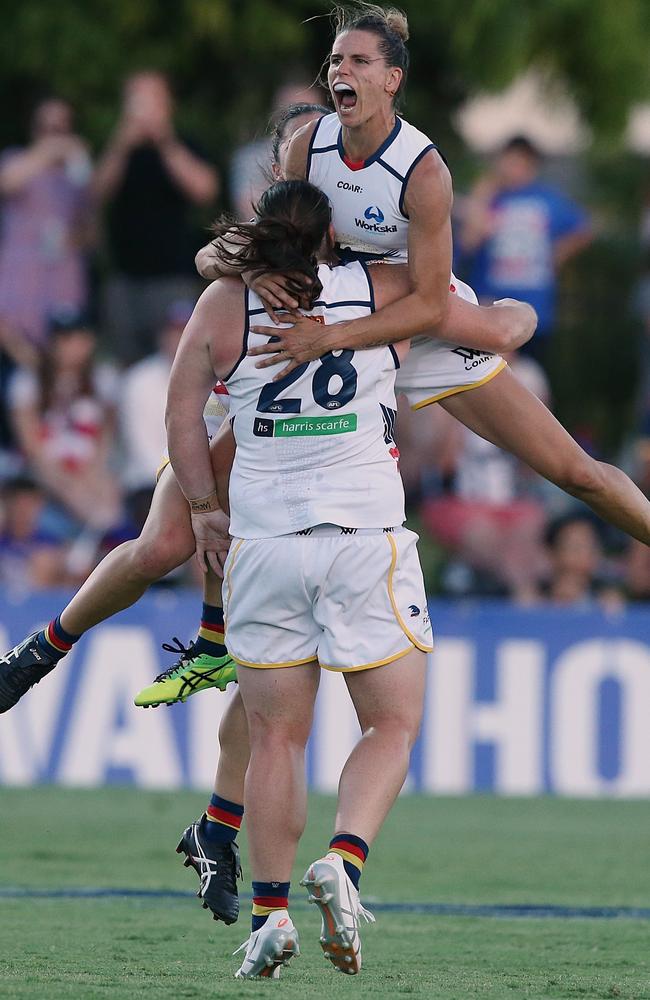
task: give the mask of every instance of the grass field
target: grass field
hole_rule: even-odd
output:
[[[230,955],[248,935],[248,904],[243,902],[241,922],[229,928],[214,922],[191,895],[197,880],[173,852],[180,832],[205,804],[194,793],[146,793],[116,788],[92,792],[44,788],[29,790],[0,789],[0,997],[95,1000],[131,1000],[141,994],[159,998],[256,998],[268,994],[290,998],[388,997],[467,998],[650,998],[650,921],[641,914],[597,919],[564,915],[511,917],[489,909],[480,916],[418,912],[414,907],[395,912],[383,906],[400,903],[516,906],[650,908],[650,802],[402,798],[370,855],[363,883],[365,903],[376,901],[377,924],[364,929],[364,969],[357,979],[339,976],[323,958],[318,943],[319,918],[305,903],[297,882],[309,860],[323,852],[330,830],[334,802],[326,797],[310,800],[310,820],[294,873],[294,919],[300,931],[302,955],[277,983],[233,981],[237,960]],[[37,890],[80,890],[93,888],[143,890],[139,895],[35,896]],[[242,891],[249,892],[248,872]]]

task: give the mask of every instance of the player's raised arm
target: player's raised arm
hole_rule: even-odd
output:
[[[280,322],[275,312],[276,309],[296,309],[299,304],[287,287],[290,282],[289,276],[267,272],[263,275],[256,276],[246,274],[245,265],[237,260],[237,240],[226,235],[218,237],[209,244],[199,250],[195,258],[195,264],[201,276],[209,280],[225,277],[239,278],[255,290],[262,300],[270,316],[276,324]]]
[[[243,266],[237,264],[235,256],[237,249],[236,241],[228,238],[227,234],[211,241],[199,250],[195,257],[195,265],[200,275],[208,280],[214,280],[223,277],[241,277]],[[233,255],[231,260],[227,263],[218,252],[221,248],[225,249]]]
[[[500,354],[508,353],[517,350],[530,340],[537,328],[537,314],[532,306],[525,302],[509,298],[494,302],[492,306],[480,306],[455,296],[451,304],[443,327],[445,339],[449,339],[460,346]]]

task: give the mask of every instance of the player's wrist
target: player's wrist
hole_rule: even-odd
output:
[[[348,327],[348,323],[340,323],[331,325],[317,340],[317,345],[322,354],[332,351],[342,349],[346,346],[346,332]]]
[[[190,507],[191,515],[216,512],[221,510],[218,500],[216,487],[211,493],[201,497],[187,498]]]

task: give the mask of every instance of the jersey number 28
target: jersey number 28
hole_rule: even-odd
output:
[[[329,353],[320,358],[320,363],[313,377],[311,387],[314,400],[321,407],[328,410],[338,409],[350,402],[356,394],[358,379],[357,372],[351,362],[355,352],[350,349],[343,349],[337,354]],[[270,382],[263,386],[258,399],[257,411],[267,413],[301,413],[302,399],[298,397],[278,399],[280,394],[303,376],[311,362],[305,362],[277,382]],[[339,377],[342,382],[335,392],[330,392],[330,383],[334,375]]]

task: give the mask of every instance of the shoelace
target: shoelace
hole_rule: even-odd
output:
[[[0,658],[0,662],[10,665],[13,657],[16,661],[28,643],[33,637],[29,639],[25,640],[10,650]]]
[[[200,879],[200,894],[202,898],[209,887],[212,877],[219,874],[220,861],[222,861],[227,870],[228,877],[231,875],[231,866],[226,859],[214,860],[204,856],[196,859],[201,868]],[[228,881],[227,889],[231,891],[236,891],[236,879],[241,870],[239,867]]]
[[[180,641],[178,637],[173,637],[172,642],[176,644],[175,646],[169,643],[162,643],[162,649],[171,653],[179,654],[179,660],[155,678],[155,682],[163,681],[169,678],[181,667],[195,658],[196,654],[194,651],[195,642],[191,642],[187,647]]]
[[[363,917],[366,922],[371,923],[375,923],[376,919],[373,913],[367,909],[361,904],[360,899],[357,899],[355,907],[355,915]]]
[[[248,948],[248,946],[253,936],[252,933],[247,940],[241,944],[232,954],[233,956],[238,954],[242,951]]]
[[[376,919],[373,913],[362,905],[360,898],[359,890],[354,888],[348,876],[346,880],[348,883],[348,897],[352,906],[352,914],[354,918],[363,917],[367,923],[375,923]]]
[[[5,664],[11,667],[13,660],[17,662],[27,642],[23,642],[19,646],[15,647],[6,654],[0,657],[0,662]],[[21,677],[29,677],[46,667],[49,664],[44,655],[42,663],[32,663],[25,667],[21,668]]]
[[[216,860],[208,857],[200,841],[200,829],[197,828],[194,834],[194,840],[196,847],[196,855],[192,855],[193,860],[199,868],[200,889],[199,894],[202,898],[209,887],[212,877],[219,873],[219,865],[223,864],[226,868],[229,876],[231,872],[230,858],[222,857]],[[236,878],[243,878],[241,863],[236,860],[232,881],[227,887],[232,891],[236,891]]]

